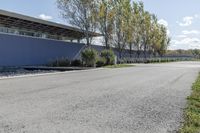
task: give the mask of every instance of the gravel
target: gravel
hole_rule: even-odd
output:
[[[38,76],[4,79],[0,80],[0,133],[171,133],[175,132],[179,127],[182,120],[183,109],[186,105],[186,97],[191,93],[191,86],[198,74],[200,67],[200,62],[179,62],[177,63],[137,65],[135,67],[127,68],[87,70],[87,71],[68,72]]]
[[[32,75],[39,74],[50,73],[57,72],[59,71],[51,70],[46,71],[48,70],[28,70],[18,67],[0,67],[0,78],[5,77],[21,76],[22,75]]]

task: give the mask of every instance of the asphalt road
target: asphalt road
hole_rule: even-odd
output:
[[[0,80],[0,133],[160,133],[175,132],[179,127],[182,120],[182,113],[186,103],[186,97],[191,93],[191,86],[197,76],[200,69],[200,63],[194,62],[183,62],[181,63],[177,63],[141,65],[130,68],[108,69],[101,69],[85,71],[63,73],[29,77],[27,76],[19,78],[3,79]]]

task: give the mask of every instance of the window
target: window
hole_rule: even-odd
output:
[[[58,40],[66,40],[66,38],[62,36],[54,35],[49,35],[51,34],[37,32],[19,29],[18,28],[14,28],[0,27],[0,32],[4,33],[8,33],[18,35],[29,36],[41,38],[46,38]]]

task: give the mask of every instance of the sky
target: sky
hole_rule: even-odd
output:
[[[150,12],[155,14],[158,18],[159,22],[160,23],[164,25],[168,28],[168,33],[171,38],[171,43],[169,47],[169,49],[192,49],[199,48],[200,50],[200,0],[142,0],[144,3],[145,9]],[[1,9],[18,13],[42,19],[59,23],[67,24],[62,18],[58,9],[57,10],[56,0],[1,0],[0,9]]]

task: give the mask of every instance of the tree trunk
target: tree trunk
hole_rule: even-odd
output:
[[[122,52],[123,51],[119,50],[119,58],[122,59]]]
[[[110,48],[108,44],[108,37],[106,36],[108,36],[106,32],[105,37],[105,41],[106,49],[109,49]]]
[[[141,57],[140,56],[140,50],[137,50],[137,58]]]
[[[129,53],[131,59],[132,57],[132,44],[130,42],[130,46]]]

